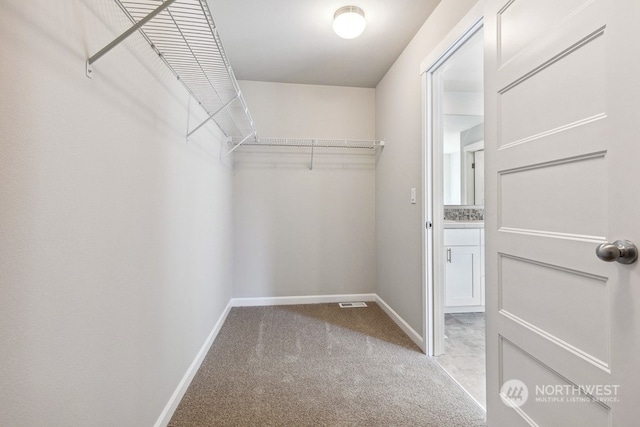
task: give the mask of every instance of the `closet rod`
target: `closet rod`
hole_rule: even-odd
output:
[[[349,149],[355,149],[374,150],[379,147],[381,147],[384,145],[368,146],[355,146],[333,145],[328,145],[316,143],[313,146],[313,147],[318,148],[326,148]],[[278,147],[301,148],[313,148],[312,145],[295,144],[265,144],[245,142],[243,145],[246,146],[252,146],[257,147],[261,146],[266,147]]]
[[[348,149],[357,149],[374,150],[378,148],[384,148],[385,143],[381,140],[330,140],[308,139],[295,139],[273,138],[255,138],[254,140],[242,143],[243,146],[266,147],[295,148],[325,148]],[[239,144],[237,138],[233,138],[231,142],[237,147]]]

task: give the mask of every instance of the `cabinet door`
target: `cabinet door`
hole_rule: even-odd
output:
[[[445,272],[445,305],[450,307],[455,306],[473,306],[482,304],[482,298],[480,280],[480,246],[451,246],[446,247],[447,253],[447,258]]]

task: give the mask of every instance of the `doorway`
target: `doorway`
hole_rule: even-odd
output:
[[[484,289],[484,56],[482,24],[481,19],[467,30],[427,69],[425,75],[426,99],[426,191],[428,226],[425,253],[430,255],[426,277],[427,295],[431,296],[427,309],[430,355],[435,356],[439,364],[484,408],[486,404]]]

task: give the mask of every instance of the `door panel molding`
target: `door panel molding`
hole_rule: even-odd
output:
[[[541,360],[502,335],[500,339],[500,366],[499,377],[501,383],[518,376],[526,384],[534,384],[539,383],[544,385],[528,389],[527,404],[520,407],[513,407],[524,420],[534,425],[549,426],[556,425],[556,419],[562,419],[567,426],[584,426],[603,427],[611,425],[611,407],[587,392],[584,387],[566,377],[546,364]],[[562,397],[558,393],[554,393],[559,385],[564,391],[564,402],[550,403],[550,399]]]

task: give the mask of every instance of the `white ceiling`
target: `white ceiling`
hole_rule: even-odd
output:
[[[224,46],[236,77],[240,80],[247,80],[360,87],[375,87],[441,0],[209,0],[210,8]],[[346,40],[339,37],[332,30],[333,15],[338,8],[347,5],[360,6],[365,12],[367,23],[364,33],[356,39]]]

